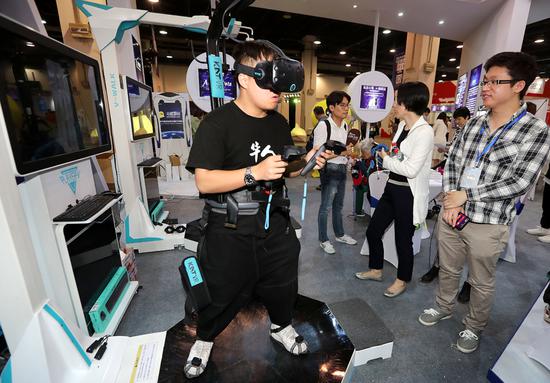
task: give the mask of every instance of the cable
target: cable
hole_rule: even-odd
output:
[[[207,64],[207,62],[206,61],[202,61],[198,60],[198,59],[195,54],[194,49],[193,40],[191,39],[189,40],[190,44],[191,52],[193,59],[202,64]]]

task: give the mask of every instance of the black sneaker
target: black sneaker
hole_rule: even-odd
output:
[[[421,277],[420,281],[423,283],[429,283],[433,281],[434,279],[438,277],[439,269],[440,268],[434,265],[428,272]]]
[[[463,303],[468,303],[470,299],[470,296],[471,286],[468,282],[464,282],[463,286],[457,298],[458,302]]]

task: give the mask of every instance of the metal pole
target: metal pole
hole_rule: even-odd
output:
[[[376,13],[376,17],[374,33],[373,42],[372,58],[371,63],[371,71],[375,71],[376,60],[377,48],[378,34],[380,19],[380,13],[377,9]]]

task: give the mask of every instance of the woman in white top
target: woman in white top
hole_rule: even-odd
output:
[[[443,161],[445,154],[445,148],[447,141],[448,128],[447,123],[448,119],[445,112],[441,112],[438,116],[433,126],[434,144],[434,148],[432,158],[432,167]]]
[[[390,155],[382,150],[378,154],[383,160],[383,168],[390,170],[388,182],[371,220],[366,233],[369,249],[369,271],[356,273],[356,277],[360,279],[382,281],[382,272],[384,257],[382,238],[388,226],[394,221],[395,227],[395,238],[398,261],[397,278],[383,295],[394,298],[404,292],[407,284],[412,279],[413,261],[413,245],[412,240],[416,226],[423,222],[427,214],[429,198],[429,180],[434,138],[432,128],[424,119],[422,115],[429,101],[429,91],[426,85],[420,82],[409,82],[401,85],[396,92],[396,101],[393,107],[397,117],[402,120],[394,137]]]

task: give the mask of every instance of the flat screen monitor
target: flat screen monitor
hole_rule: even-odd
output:
[[[0,102],[4,121],[0,115],[0,134],[7,133],[16,174],[26,175],[111,150],[111,142],[108,128],[99,68],[97,61],[85,55],[4,16],[0,14],[0,32],[3,41],[0,45]]]
[[[155,136],[155,126],[153,122],[153,108],[151,88],[148,86],[131,78],[126,77],[126,82],[131,121],[132,121],[132,140],[135,141]]]
[[[361,85],[361,91],[360,108],[370,110],[386,110],[386,105],[387,94],[388,90],[387,87],[381,86],[365,85]]]
[[[229,70],[224,72],[224,92],[225,98],[236,99],[236,93],[235,74],[233,70]],[[210,91],[209,74],[208,69],[204,69],[198,68],[199,84],[199,97],[210,97]]]

